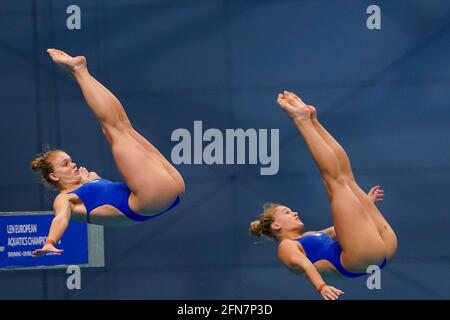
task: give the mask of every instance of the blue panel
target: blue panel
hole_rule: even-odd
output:
[[[55,247],[65,250],[61,255],[53,255],[49,254],[41,257],[31,257],[32,251],[42,247],[46,240],[49,228],[54,216],[52,215],[33,216],[0,216],[0,223],[1,236],[0,241],[0,267],[4,268],[21,267],[50,266],[61,265],[88,264],[88,250],[87,225],[74,222],[70,224],[63,237]]]

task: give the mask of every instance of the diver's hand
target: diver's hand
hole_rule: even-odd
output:
[[[84,167],[79,167],[79,173],[83,182],[89,180],[89,171]]]
[[[384,196],[384,190],[381,189],[379,185],[372,187],[368,193],[369,198],[371,199],[373,203],[375,203],[383,200]]]
[[[90,172],[84,167],[79,167],[79,172],[83,183],[89,182],[100,178],[97,174],[96,172]]]
[[[60,254],[64,251],[62,249],[58,249],[51,244],[46,244],[40,249],[38,249],[32,252],[32,256],[35,257],[36,257],[48,254],[51,253]]]
[[[325,300],[336,300],[342,294],[344,294],[344,292],[331,286],[326,285],[321,289],[320,293]]]

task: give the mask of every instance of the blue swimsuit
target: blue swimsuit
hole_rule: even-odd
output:
[[[305,251],[307,258],[313,263],[320,260],[326,260],[330,262],[341,274],[347,277],[354,278],[367,275],[367,273],[353,273],[346,270],[341,264],[340,257],[342,249],[338,241],[332,239],[327,235],[323,233],[317,232],[315,233],[295,240],[301,244]],[[381,270],[386,264],[386,258],[380,267]]]
[[[180,202],[180,198],[178,196],[170,207],[160,213],[149,216],[140,215],[132,211],[129,206],[128,203],[129,196],[131,192],[127,185],[121,182],[112,182],[106,179],[98,179],[86,183],[68,194],[76,194],[80,199],[86,208],[87,212],[87,222],[90,223],[90,216],[91,211],[100,206],[105,205],[110,205],[118,209],[126,216],[132,220],[142,222],[160,215],[173,208]]]

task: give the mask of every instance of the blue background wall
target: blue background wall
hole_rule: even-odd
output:
[[[202,120],[204,128],[280,128],[280,172],[274,176],[259,176],[259,165],[178,165],[186,181],[187,193],[179,208],[150,222],[131,228],[105,228],[106,268],[82,270],[82,291],[67,291],[65,270],[49,271],[1,272],[0,277],[0,299],[321,299],[304,278],[290,273],[275,259],[276,244],[248,236],[248,223],[260,213],[264,202],[277,201],[301,211],[307,228],[315,230],[329,226],[331,222],[328,200],[318,172],[302,139],[275,101],[277,93],[284,89],[292,90],[317,107],[322,122],[342,144],[349,154],[357,181],[366,190],[378,183],[385,189],[385,200],[379,206],[397,233],[399,241],[398,253],[382,274],[382,290],[369,291],[364,280],[332,279],[330,283],[346,292],[342,299],[450,299],[449,215],[450,164],[450,89],[450,3],[446,1],[376,1],[381,8],[382,30],[366,29],[366,9],[373,1],[207,0],[14,1],[4,0],[0,4],[0,84],[1,123],[0,211],[23,210],[50,210],[54,193],[44,189],[29,168],[29,161],[47,144],[65,149],[78,163],[112,180],[120,180],[107,144],[95,119],[85,104],[74,81],[52,64],[45,51],[49,47],[59,48],[75,55],[82,54],[87,57],[91,73],[115,93],[123,103],[135,127],[169,158],[173,145],[169,137],[176,128],[193,129],[193,120]],[[67,30],[66,9],[71,3],[81,7],[82,30]]]

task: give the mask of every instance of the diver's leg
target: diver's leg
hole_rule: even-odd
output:
[[[385,256],[385,248],[384,243],[374,223],[359,200],[352,191],[342,170],[337,156],[316,130],[311,120],[312,113],[303,102],[285,94],[279,96],[278,102],[293,120],[295,125],[302,135],[321,174],[330,197],[332,216],[337,236],[343,250],[342,261],[350,270],[356,270],[360,268],[364,268],[368,265],[381,263]]]
[[[98,120],[105,135],[110,143],[113,155],[118,169],[132,193],[130,197],[130,207],[136,212],[156,212],[169,206],[177,196],[184,191],[184,184],[182,189],[164,167],[158,157],[147,150],[135,140],[121,120],[117,106],[118,102],[117,98],[89,74],[84,57],[71,57],[60,50],[50,50],[49,52],[54,61],[58,63],[70,71],[79,85],[86,101]]]

